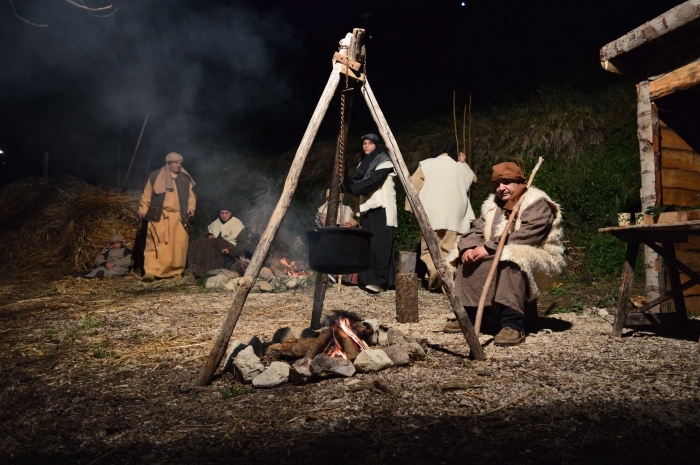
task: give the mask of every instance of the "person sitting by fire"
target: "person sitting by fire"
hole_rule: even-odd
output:
[[[330,226],[353,227],[358,227],[358,222],[354,219],[355,213],[351,207],[342,204],[344,194],[340,193],[340,204],[338,210],[337,220],[335,225],[328,225]],[[318,208],[318,211],[316,217],[316,227],[325,227],[328,206],[330,194],[330,189],[326,189],[326,202]]]
[[[71,277],[88,279],[106,277],[104,278],[122,277],[128,273],[132,263],[132,251],[124,246],[124,237],[118,233],[110,237],[110,244],[106,247],[102,249],[95,259],[95,268],[86,272],[77,272],[72,274]]]
[[[466,162],[455,162],[456,155],[455,142],[442,142],[433,153],[433,157],[422,161],[411,178],[438,240],[442,257],[450,263],[457,255],[457,244],[461,237],[469,231],[471,221],[476,219],[467,194],[476,177]],[[426,241],[421,236],[421,253],[420,258],[425,264],[428,270],[428,290],[439,291],[442,285],[440,275],[430,255]],[[404,208],[412,214],[413,212],[407,197]],[[444,199],[451,199],[447,203]]]
[[[219,215],[208,227],[208,232],[204,238],[199,238],[195,244],[194,269],[195,277],[205,276],[209,270],[224,268],[227,261],[233,261],[231,269],[242,275],[243,271],[240,257],[248,251],[249,244],[243,223],[237,218],[233,216],[233,210],[229,207],[224,205],[219,210]]]
[[[524,318],[524,303],[536,299],[540,292],[547,289],[563,271],[566,265],[562,241],[563,231],[560,207],[544,192],[534,187],[527,188],[523,171],[515,163],[505,162],[493,166],[493,192],[482,205],[480,218],[474,222],[472,229],[458,243],[459,254],[455,284],[456,292],[469,316],[474,321],[478,304],[500,240],[513,208],[522,195],[524,198],[513,225],[486,298],[486,306],[493,305],[500,308],[501,331],[493,338],[496,345],[518,345],[525,339]],[[458,321],[445,324],[444,332],[461,332]]]
[[[394,286],[396,271],[393,237],[394,229],[398,226],[396,196],[393,179],[396,175],[393,164],[389,156],[381,150],[379,136],[371,133],[363,136],[363,158],[351,180],[341,184],[341,192],[348,193],[360,197],[361,227],[373,232],[370,248],[369,267],[364,271],[359,273],[358,283],[359,287],[370,293],[376,294]]]

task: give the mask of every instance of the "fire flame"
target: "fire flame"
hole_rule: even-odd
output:
[[[324,352],[327,356],[332,357],[348,359],[347,354],[343,351],[341,343],[338,340],[336,335],[337,331],[341,331],[350,338],[357,347],[359,352],[369,349],[369,346],[361,339],[357,335],[352,329],[350,320],[344,317],[335,320],[331,328],[333,339],[333,343]]]
[[[280,264],[285,267],[284,274],[291,277],[305,276],[308,274],[304,271],[296,271],[294,268],[296,261],[292,261],[290,264],[285,258],[279,260]]]

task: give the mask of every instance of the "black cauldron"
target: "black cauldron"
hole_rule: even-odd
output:
[[[323,273],[335,275],[355,273],[366,270],[369,264],[371,238],[373,233],[368,230],[355,228],[335,227],[327,227],[307,232],[309,243],[309,265],[311,269]]]

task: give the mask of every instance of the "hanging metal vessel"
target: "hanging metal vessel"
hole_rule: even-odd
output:
[[[334,275],[355,273],[366,270],[369,265],[370,247],[372,232],[364,229],[341,227],[328,227],[306,232],[309,240],[309,265],[311,269],[323,273]]]

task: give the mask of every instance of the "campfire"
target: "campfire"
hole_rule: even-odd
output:
[[[331,340],[323,353],[331,357],[340,357],[349,360],[354,360],[360,351],[369,349],[368,344],[362,339],[360,335],[369,333],[369,335],[373,334],[373,330],[366,328],[364,324],[358,321],[354,325],[347,316],[337,316],[330,327]]]
[[[293,277],[306,276],[309,274],[305,271],[306,269],[306,265],[302,263],[297,263],[297,261],[293,261],[292,260],[290,264],[285,258],[279,259],[279,264],[283,267],[282,271],[286,276]]]

